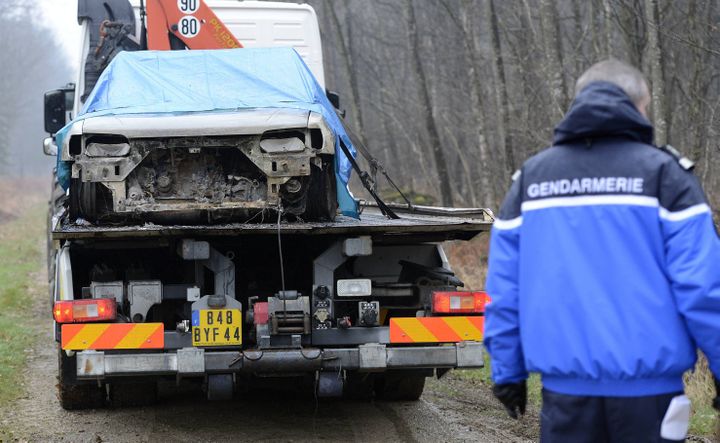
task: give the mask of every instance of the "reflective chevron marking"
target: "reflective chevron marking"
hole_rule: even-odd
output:
[[[484,316],[464,316],[460,317],[403,317],[390,319],[390,343],[422,343],[455,342],[471,340],[478,341],[482,339]]]
[[[84,350],[88,349],[97,350],[124,349],[162,349],[164,345],[164,329],[162,323],[94,323],[92,324],[63,324],[61,330],[61,345],[63,350]]]

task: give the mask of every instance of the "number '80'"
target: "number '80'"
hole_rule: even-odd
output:
[[[199,28],[200,24],[197,18],[193,16],[186,16],[182,17],[179,23],[179,31],[181,35],[187,38],[191,38],[196,36],[199,32]]]
[[[178,0],[177,5],[179,10],[184,13],[192,13],[196,12],[199,6],[199,0]]]

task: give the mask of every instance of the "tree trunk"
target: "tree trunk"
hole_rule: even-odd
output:
[[[326,10],[329,14],[331,22],[337,36],[337,46],[344,70],[350,86],[351,97],[347,102],[350,108],[349,118],[355,121],[356,134],[362,143],[366,144],[363,119],[360,101],[360,95],[356,69],[355,69],[349,41],[352,37],[348,29],[347,36],[345,36],[336,10],[336,6],[340,2],[329,2],[324,4]]]
[[[610,4],[610,0],[602,0],[603,11],[604,37],[604,56],[608,58],[612,57],[613,53],[612,48],[612,12]]]
[[[566,87],[563,74],[563,62],[560,47],[557,23],[557,9],[554,0],[540,0],[540,17],[545,56],[545,75],[550,91],[552,107],[551,107],[550,114],[554,122],[559,121],[565,112],[568,100],[567,101]]]
[[[516,161],[512,137],[509,131],[510,125],[510,114],[505,67],[500,40],[500,36],[498,19],[495,7],[494,0],[488,0],[485,2],[486,8],[485,13],[486,21],[486,25],[490,30],[492,63],[493,75],[496,81],[495,95],[496,101],[496,107],[500,114],[499,122],[497,130],[500,137],[502,147],[505,153],[505,164],[506,172],[511,175],[516,167]]]
[[[667,143],[667,121],[665,115],[665,85],[663,75],[660,44],[658,32],[658,28],[660,21],[657,0],[645,0],[645,11],[648,37],[647,54],[650,69],[653,123],[655,128],[655,142],[659,147]]]
[[[477,146],[480,163],[480,170],[476,172],[480,179],[480,191],[481,195],[480,204],[485,205],[496,205],[492,170],[497,170],[492,166],[486,134],[486,121],[484,112],[485,106],[482,95],[482,82],[479,71],[481,64],[478,56],[480,52],[474,32],[474,27],[470,16],[472,9],[471,0],[462,0],[460,10],[462,31],[467,62],[467,70],[471,112],[473,116],[473,138]],[[499,122],[499,127],[503,124]]]
[[[451,180],[444,149],[441,143],[439,131],[434,114],[434,110],[425,69],[423,65],[420,50],[420,40],[418,35],[414,4],[410,0],[406,0],[408,35],[410,47],[410,62],[416,77],[420,94],[419,101],[423,112],[429,139],[428,141],[434,158],[438,177],[442,204],[446,206],[453,206],[454,202]]]

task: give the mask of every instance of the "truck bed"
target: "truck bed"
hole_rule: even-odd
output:
[[[492,212],[485,209],[424,208],[413,212],[397,211],[400,219],[389,219],[383,216],[376,207],[365,207],[359,220],[344,216],[338,216],[334,222],[280,222],[280,232],[284,235],[332,235],[355,236],[368,235],[376,237],[392,236],[419,239],[423,241],[467,240],[482,232],[490,230],[493,220]],[[269,235],[278,233],[278,226],[274,216],[269,216],[264,220],[240,223],[209,225],[160,225],[154,224],[111,226],[79,225],[69,221],[64,216],[57,222],[52,231],[52,240],[95,239],[110,239],[160,237],[251,235]]]

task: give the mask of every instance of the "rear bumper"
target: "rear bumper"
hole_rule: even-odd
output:
[[[389,347],[382,344],[367,344],[356,347],[327,349],[313,348],[274,350],[232,351],[208,351],[198,348],[184,348],[169,352],[117,353],[90,350],[77,352],[77,377],[81,379],[96,379],[121,376],[170,375],[187,377],[236,372],[266,375],[326,371],[354,370],[369,372],[380,372],[393,369],[464,368],[478,368],[483,366],[483,347],[480,342],[469,341],[439,346]]]

